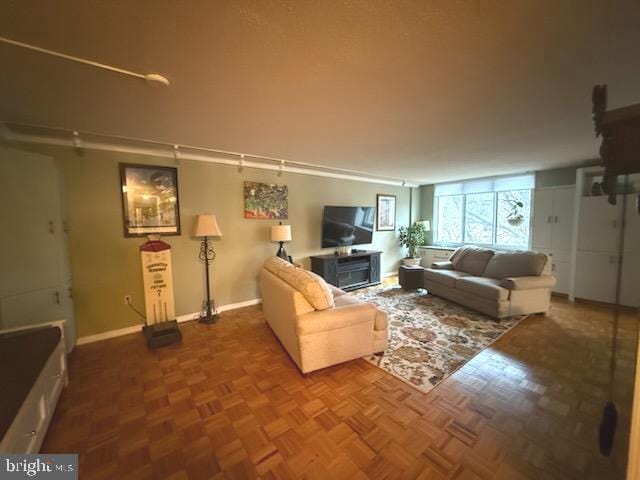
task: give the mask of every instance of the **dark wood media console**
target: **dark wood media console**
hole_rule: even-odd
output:
[[[372,285],[379,284],[381,279],[380,270],[380,251],[359,251],[359,252],[346,255],[328,254],[329,255],[311,256],[311,268],[313,272],[321,276],[329,283],[343,290],[352,290]]]

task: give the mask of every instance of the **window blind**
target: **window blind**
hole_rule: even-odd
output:
[[[457,195],[479,193],[522,190],[529,190],[535,188],[535,173],[511,176],[495,177],[481,179],[477,179],[458,182],[453,182],[435,185],[434,190],[434,196],[440,196]]]

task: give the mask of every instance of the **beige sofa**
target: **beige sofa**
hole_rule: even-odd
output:
[[[448,262],[434,262],[424,273],[424,285],[429,292],[469,307],[496,318],[502,318],[517,315],[548,312],[550,303],[551,288],[555,285],[556,279],[551,273],[551,263],[546,254],[527,251],[497,251],[476,247],[461,247],[454,252]]]
[[[329,285],[320,277],[311,272],[298,268],[277,257],[270,257],[260,270],[260,285],[264,315],[269,325],[300,370],[305,373],[379,352],[387,348],[387,314],[372,304],[365,303],[339,289]]]

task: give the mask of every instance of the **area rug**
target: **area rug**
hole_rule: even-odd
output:
[[[454,303],[428,294],[425,290],[406,291],[396,285],[382,285],[351,292],[358,298],[375,304],[389,314],[389,346],[382,355],[374,355],[365,359],[425,392],[429,391],[524,318],[523,316],[497,320]]]

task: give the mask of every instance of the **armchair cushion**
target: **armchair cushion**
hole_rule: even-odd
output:
[[[434,262],[431,264],[431,268],[434,269],[454,270],[453,262],[449,261],[441,261],[439,262]]]
[[[458,271],[454,270],[436,269],[426,269],[424,273],[426,280],[431,280],[450,287],[454,287],[457,279],[470,276],[468,273]]]
[[[502,280],[502,279],[514,277],[535,276],[540,275],[547,262],[547,256],[542,253],[527,251],[506,251],[502,252],[497,252],[490,261],[487,266],[483,276]]]
[[[539,276],[533,276],[511,277],[503,279],[500,283],[501,286],[510,290],[524,290],[546,288],[552,288],[556,283],[556,278],[551,275],[541,275]]]
[[[494,279],[479,277],[464,277],[456,281],[456,288],[463,291],[467,292],[492,301],[505,301],[509,299],[509,290],[501,286],[499,281]]]
[[[297,336],[302,336],[330,330],[334,330],[358,324],[370,322],[373,324],[377,310],[374,305],[365,303],[361,303],[337,307],[322,311],[316,311],[299,316],[296,327]]]
[[[459,248],[452,254],[450,258],[455,270],[462,271],[474,276],[482,276],[488,264],[494,255],[494,251],[492,250],[474,246],[464,246]]]

